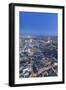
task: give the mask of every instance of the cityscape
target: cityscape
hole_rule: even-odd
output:
[[[58,60],[57,53],[57,49],[58,51],[57,46],[57,36],[53,37],[53,36],[50,37],[46,36],[42,37],[44,36],[29,36],[23,37],[25,36],[20,36],[20,37],[19,41],[20,39],[19,45],[20,43],[19,54],[19,58],[20,56],[19,63],[20,61],[19,70],[19,75],[20,79],[22,77],[28,78],[29,77],[44,77],[53,76],[57,76],[58,74],[58,62],[57,58]]]
[[[20,12],[19,15],[19,78],[23,78],[38,77],[54,77],[58,76],[58,18],[57,13],[47,13],[43,12],[45,13],[33,12]]]

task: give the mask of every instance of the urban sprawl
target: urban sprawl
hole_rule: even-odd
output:
[[[57,56],[58,52],[58,50],[57,43],[58,45],[57,40],[57,36],[48,36],[50,37],[46,36],[31,36],[27,35],[29,36],[24,36],[20,35],[19,42],[19,78],[23,78],[36,77],[42,77],[57,76],[58,74],[58,54]]]

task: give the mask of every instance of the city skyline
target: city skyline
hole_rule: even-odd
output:
[[[56,13],[44,13],[30,12],[20,12],[19,15],[19,21],[20,25],[19,23],[20,27],[19,25],[20,33],[20,34],[27,35],[34,35],[47,36],[57,36],[58,30],[58,25],[57,27],[58,23],[58,17]]]
[[[19,22],[20,28],[20,32],[19,36],[20,34],[19,41],[19,78],[24,78],[39,77],[43,77],[58,76],[58,45],[57,38],[59,38],[54,36],[57,36],[57,31],[58,27],[57,26],[57,22],[58,18],[56,13],[45,13],[29,12],[20,12],[20,24]],[[38,35],[40,36],[37,36]]]

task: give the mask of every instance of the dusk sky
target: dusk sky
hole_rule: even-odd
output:
[[[20,28],[19,26],[20,31],[20,35],[22,33],[24,35],[41,35],[44,36],[42,35],[47,36],[57,36],[58,30],[58,15],[55,13],[44,13],[30,12],[20,12],[19,15],[19,22]]]

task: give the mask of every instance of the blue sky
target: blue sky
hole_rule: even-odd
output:
[[[19,18],[19,22],[20,28],[19,26],[20,32],[21,33],[25,35],[38,35],[51,36],[57,36],[58,30],[58,17],[56,13],[44,13],[30,12],[20,12],[19,15],[20,15]]]

